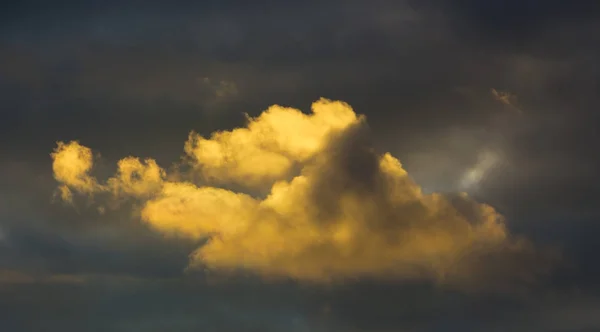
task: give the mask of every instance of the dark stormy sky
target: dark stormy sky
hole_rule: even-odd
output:
[[[600,331],[600,270],[596,253],[600,251],[600,185],[597,125],[600,121],[600,4],[593,1],[524,0],[290,1],[27,1],[3,2],[0,12],[0,331],[284,331],[297,332],[514,331]],[[289,253],[307,227],[266,237],[258,231],[247,231],[248,255],[223,249],[201,257],[214,260],[213,269],[196,268],[205,263],[196,254],[208,240],[165,233],[134,212],[160,198],[99,206],[104,194],[82,195],[76,186],[54,174],[51,154],[59,142],[76,140],[94,152],[93,176],[102,184],[115,172],[117,160],[129,156],[152,158],[174,178],[202,178],[202,171],[192,166],[176,172],[172,165],[180,162],[190,130],[208,138],[212,132],[246,126],[246,114],[254,118],[275,104],[310,112],[311,104],[322,97],[346,102],[367,119],[361,130],[347,129],[316,155],[311,175],[317,183],[307,197],[291,202],[327,214],[338,201],[337,192],[366,192],[365,206],[379,203],[370,192],[384,190],[368,181],[383,174],[370,163],[378,154],[390,152],[426,194],[438,192],[453,206],[463,190],[479,202],[489,204],[505,217],[504,225],[510,238],[525,238],[530,249],[503,249],[460,264],[455,268],[468,285],[380,270],[385,260],[400,260],[400,254],[385,254],[403,246],[369,241],[369,234],[412,232],[418,220],[403,206],[369,214],[370,226],[360,226],[360,245],[342,259],[327,243],[298,258]],[[304,280],[302,271],[330,271],[322,268],[339,262],[341,277],[332,281]],[[522,270],[545,265],[549,250],[560,255],[531,282],[513,282]],[[61,182],[72,187],[74,202],[61,202],[56,192]],[[447,234],[461,234],[447,218],[430,225],[432,229],[452,228]],[[202,210],[192,210],[191,219],[204,225],[213,222]],[[425,237],[425,249],[442,247],[441,240]],[[263,261],[274,250],[286,261]],[[228,183],[223,187],[239,193],[244,184]],[[254,257],[262,243],[270,251]],[[236,272],[220,271],[232,261]],[[311,219],[319,232],[326,222]],[[282,240],[280,247],[270,246],[274,237]],[[365,144],[377,153],[356,148]],[[247,210],[235,210],[241,220]],[[260,190],[246,193],[260,197]]]

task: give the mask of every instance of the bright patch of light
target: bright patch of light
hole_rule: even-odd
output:
[[[460,185],[461,189],[466,190],[472,188],[481,182],[485,177],[489,170],[493,167],[499,162],[499,158],[498,154],[492,151],[486,150],[479,155],[477,163],[472,167],[467,170],[463,175],[460,181]]]

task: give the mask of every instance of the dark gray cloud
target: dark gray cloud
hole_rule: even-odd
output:
[[[0,328],[9,331],[47,330],[66,331],[240,330],[247,327],[262,331],[586,331],[600,328],[596,263],[599,215],[599,159],[596,151],[600,73],[598,69],[600,9],[596,2],[534,1],[343,1],[254,1],[211,1],[170,4],[158,1],[106,1],[94,4],[66,1],[21,1],[3,4],[0,21],[0,270],[36,275],[91,276],[82,284],[35,282],[0,288]],[[259,283],[243,278],[214,285],[203,277],[184,275],[188,252],[195,244],[165,239],[123,215],[102,216],[82,200],[75,212],[51,201],[54,187],[48,155],[57,140],[77,139],[103,153],[98,172],[110,174],[116,159],[130,154],[155,157],[163,167],[179,159],[187,133],[192,129],[204,134],[241,125],[244,111],[254,115],[275,102],[305,109],[320,96],[343,100],[367,116],[376,146],[397,156],[412,176],[428,190],[456,191],[461,178],[486,150],[500,155],[503,161],[469,191],[506,214],[511,229],[541,243],[561,246],[572,269],[557,273],[549,284],[525,298],[456,293],[427,285],[355,284],[329,289]],[[490,94],[491,88],[516,95],[522,115],[512,114]]]

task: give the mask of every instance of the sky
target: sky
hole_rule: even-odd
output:
[[[134,331],[397,332],[469,331],[586,332],[600,330],[600,272],[595,255],[600,249],[600,160],[596,146],[600,101],[600,4],[592,1],[472,0],[176,1],[23,1],[3,2],[0,15],[0,331]]]

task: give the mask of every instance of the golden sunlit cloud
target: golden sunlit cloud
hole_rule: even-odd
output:
[[[163,184],[163,180],[165,173],[157,164],[153,159],[146,159],[143,164],[138,158],[129,157],[123,159],[118,162],[118,166],[117,175],[108,180],[108,186],[112,191],[115,196],[124,195],[129,195],[137,197],[141,197],[153,194],[159,191]]]
[[[312,108],[313,114],[309,116],[298,110],[275,105],[269,108],[256,119],[249,119],[248,127],[214,133],[209,140],[195,133],[191,133],[185,145],[185,152],[195,160],[197,169],[201,171],[206,178],[221,182],[233,182],[250,186],[259,186],[285,177],[295,163],[306,161],[322,149],[330,134],[345,129],[357,121],[356,114],[344,103],[321,100],[314,103]]]
[[[184,148],[195,171],[202,175],[205,185],[168,180],[165,172],[152,160],[141,161],[131,156],[119,161],[117,174],[102,185],[89,175],[93,163],[91,151],[77,142],[60,143],[53,154],[55,178],[61,183],[61,188],[83,194],[101,193],[112,196],[142,199],[141,220],[153,229],[168,236],[198,239],[211,238],[190,255],[190,268],[208,268],[224,271],[247,270],[266,277],[280,277],[319,282],[359,277],[388,278],[429,278],[437,281],[467,285],[512,279],[527,280],[546,267],[527,241],[510,236],[502,218],[491,206],[478,203],[465,194],[424,194],[403,168],[399,160],[388,153],[378,154],[372,147],[364,117],[358,116],[347,103],[322,99],[313,104],[312,113],[307,115],[296,109],[273,105],[257,118],[249,118],[247,127],[214,133],[208,138],[192,132]],[[219,187],[224,184],[236,184],[249,189],[270,188],[264,198]]]
[[[59,142],[57,147],[51,155],[53,162],[53,171],[55,179],[64,185],[59,187],[59,192],[63,200],[70,202],[72,201],[72,190],[86,194],[91,194],[97,191],[103,190],[103,187],[98,184],[95,178],[89,175],[93,165],[93,157],[91,149],[81,145],[78,142],[74,141],[67,144]]]

